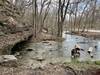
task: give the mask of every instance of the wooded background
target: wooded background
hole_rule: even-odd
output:
[[[2,25],[2,22],[8,19],[6,18],[9,17],[9,16],[13,18],[19,23],[24,25],[25,26],[29,27],[33,27],[34,36],[36,37],[38,33],[40,33],[43,29],[47,30],[49,34],[55,35],[61,37],[62,35],[63,30],[67,30],[71,31],[80,30],[84,32],[85,29],[100,29],[99,22],[100,24],[100,1],[98,0],[0,0],[0,25]]]

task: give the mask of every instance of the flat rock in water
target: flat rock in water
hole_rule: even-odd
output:
[[[35,60],[39,61],[41,61],[39,62],[46,60],[43,58],[39,58]]]
[[[42,41],[42,43],[49,43],[49,41]]]

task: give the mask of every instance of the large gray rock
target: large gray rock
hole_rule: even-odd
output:
[[[15,56],[11,55],[1,55],[0,58],[0,63],[6,62],[17,61],[17,58]]]

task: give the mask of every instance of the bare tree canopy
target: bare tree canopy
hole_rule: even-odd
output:
[[[11,16],[16,19],[20,21],[21,22],[26,23],[32,26],[34,29],[35,36],[43,30],[41,29],[47,28],[50,33],[56,33],[56,35],[61,37],[64,29],[68,29],[72,31],[76,29],[78,29],[78,32],[81,28],[83,32],[85,29],[96,28],[95,24],[98,25],[99,21],[99,16],[100,4],[99,0],[0,0],[0,16],[4,17],[5,16]],[[18,19],[21,18],[21,20]],[[50,22],[51,20],[52,22],[52,23]]]

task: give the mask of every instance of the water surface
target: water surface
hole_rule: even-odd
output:
[[[82,49],[84,49],[84,51],[80,51],[80,53],[81,53],[79,58],[77,59],[80,61],[89,61],[89,60],[91,61],[100,60],[100,41],[98,39],[94,40],[91,38],[86,38],[81,36],[66,34],[64,34],[63,37],[64,38],[66,39],[62,42],[48,41],[44,41],[36,43],[30,43],[27,48],[24,49],[24,51],[22,51],[23,56],[21,60],[25,65],[32,66],[38,66],[42,64],[42,66],[48,63],[52,63],[63,62],[70,62],[72,61],[71,56],[71,50],[74,48],[75,44],[79,44]],[[94,57],[92,59],[90,56],[87,52],[88,48],[91,47],[95,47],[93,46],[97,46],[97,50],[96,48],[93,53]],[[32,49],[32,51],[25,51],[28,49]]]

